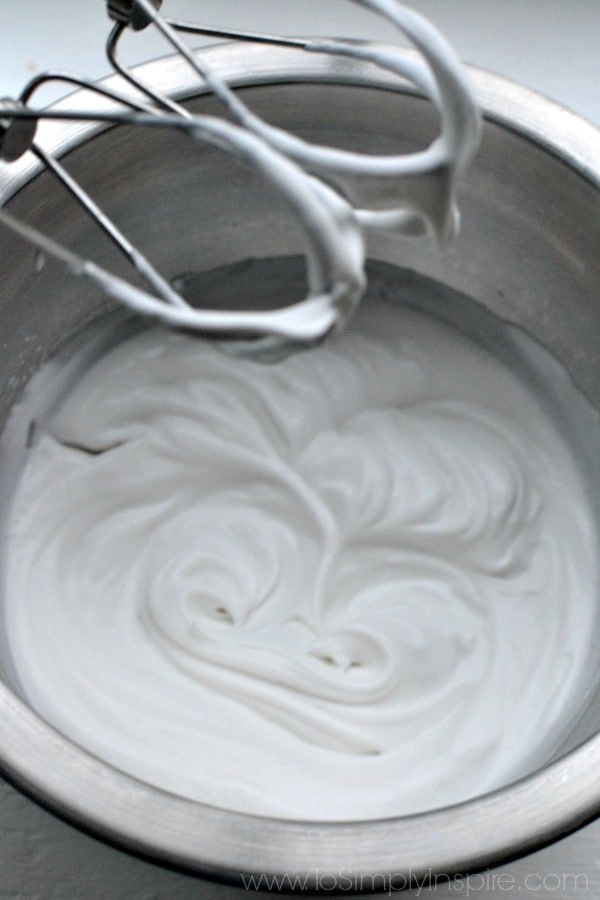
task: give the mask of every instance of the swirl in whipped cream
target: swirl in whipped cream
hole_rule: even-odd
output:
[[[456,802],[508,781],[545,753],[578,696],[594,609],[589,587],[597,582],[598,563],[592,519],[574,462],[548,415],[524,385],[480,347],[419,313],[381,302],[361,309],[350,332],[336,341],[271,367],[229,358],[189,337],[150,331],[119,346],[99,362],[68,396],[50,430],[32,451],[14,503],[9,547],[7,620],[9,638],[22,687],[34,707],[74,741],[122,769],[172,792],[227,808],[292,818],[357,819],[406,813]]]

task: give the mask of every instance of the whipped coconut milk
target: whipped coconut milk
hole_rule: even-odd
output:
[[[117,767],[167,791],[226,808],[292,819],[348,820],[397,815],[455,803],[506,783],[549,753],[564,720],[576,710],[589,657],[585,647],[596,616],[597,534],[579,468],[552,417],[525,383],[477,343],[424,313],[382,300],[362,306],[345,336],[271,366],[229,357],[194,338],[153,329],[124,342],[95,363],[73,388],[31,450],[13,502],[8,537],[5,593],[8,642],[22,692],[39,713],[78,744]]]

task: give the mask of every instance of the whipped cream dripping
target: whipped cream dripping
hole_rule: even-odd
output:
[[[208,310],[191,307],[117,229],[51,156],[44,161],[78,197],[85,197],[84,205],[128,254],[147,282],[157,291],[155,295],[82,258],[0,208],[0,223],[65,264],[73,274],[90,280],[127,308],[171,326],[227,339],[238,354],[279,355],[317,343],[345,328],[365,291],[365,238],[370,230],[383,230],[414,238],[433,233],[444,244],[458,231],[457,187],[479,147],[480,117],[474,97],[459,61],[448,42],[428,20],[394,0],[353,0],[385,18],[413,43],[422,58],[410,56],[396,46],[323,39],[307,39],[303,51],[353,58],[395,74],[433,102],[440,114],[440,134],[429,146],[416,152],[381,157],[312,144],[258,118],[200,54],[195,55],[149,0],[137,0],[138,12],[147,23],[154,22],[208,88],[222,101],[235,121],[196,115],[131,74],[126,75],[155,105],[141,104],[137,95],[126,121],[186,131],[197,143],[214,145],[256,171],[270,188],[285,200],[300,228],[306,256],[307,296],[303,301],[271,311]],[[22,124],[18,118],[9,124],[12,129]]]
[[[169,306],[124,288],[112,279],[95,277],[107,291],[133,309],[159,318],[164,323],[207,332],[231,335],[240,330],[254,338],[254,349],[242,340],[234,348],[240,353],[299,349],[345,329],[364,292],[365,235],[371,230],[389,231],[415,239],[434,233],[442,244],[456,236],[459,226],[458,185],[480,146],[480,114],[465,73],[451,45],[427,19],[395,0],[352,0],[384,18],[412,42],[422,58],[407,56],[398,46],[323,39],[307,39],[303,50],[366,61],[394,74],[434,103],[440,115],[441,134],[424,150],[389,156],[377,156],[312,144],[264,121],[222,80],[202,55],[194,55],[148,0],[139,0],[139,5],[215,95],[221,100],[241,128],[223,120],[215,137],[215,120],[193,115],[169,98],[164,101],[168,109],[179,113],[186,129],[196,140],[212,142],[243,158],[289,201],[305,236],[309,288],[306,300],[272,312],[219,312]],[[140,85],[155,99],[154,89]],[[275,176],[284,166],[285,178]]]
[[[480,347],[421,314],[382,302],[362,307],[345,336],[272,367],[229,358],[189,337],[152,331],[127,341],[96,363],[70,394],[31,454],[14,501],[8,543],[6,629],[18,677],[33,708],[78,744],[121,769],[164,789],[225,808],[298,819],[349,820],[403,814],[457,802],[507,782],[550,753],[561,727],[577,707],[595,610],[590,588],[598,581],[597,537],[577,469],[561,436],[528,388]]]

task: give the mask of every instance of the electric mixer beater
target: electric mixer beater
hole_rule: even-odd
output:
[[[410,39],[424,59],[404,53],[396,47],[375,47],[365,42],[314,38],[301,39],[201,26],[168,19],[159,12],[162,0],[107,0],[108,14],[114,22],[106,47],[107,59],[124,84],[122,90],[65,72],[49,71],[33,78],[17,100],[0,101],[0,158],[8,165],[30,152],[52,173],[129,260],[145,285],[140,287],[83,258],[0,208],[0,222],[43,252],[65,263],[71,273],[91,280],[115,300],[166,325],[219,339],[228,350],[269,359],[318,342],[345,327],[365,290],[365,238],[370,230],[387,230],[414,239],[433,232],[443,244],[452,238],[458,227],[457,188],[479,145],[479,113],[459,63],[445,39],[424,18],[393,0],[353,0],[388,20]],[[303,301],[268,311],[208,310],[191,306],[138,250],[51,153],[35,139],[39,119],[78,119],[109,125],[130,125],[177,129],[199,144],[210,144],[230,153],[255,172],[283,198],[299,225],[304,239],[309,291]],[[321,53],[364,60],[391,72],[434,103],[440,113],[440,135],[424,151],[390,156],[372,156],[311,144],[258,118],[201,56],[189,49],[181,34],[193,34],[297,47],[300,52]],[[121,62],[118,55],[119,41],[125,31],[140,31],[151,26],[158,30],[196,73],[198,80],[220,100],[232,120],[190,113],[183,105],[151,88]],[[86,88],[97,100],[97,108],[74,112],[58,108],[34,109],[30,102],[38,89],[53,80]],[[102,110],[103,97],[117,103],[121,110]]]

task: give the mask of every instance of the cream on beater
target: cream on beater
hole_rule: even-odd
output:
[[[62,262],[73,276],[86,278],[133,312],[170,326],[229,340],[232,352],[268,359],[320,341],[344,329],[365,291],[365,236],[371,231],[390,231],[419,239],[432,231],[444,243],[456,235],[459,223],[457,189],[480,144],[480,114],[465,72],[448,42],[427,19],[395,0],[353,0],[388,21],[418,49],[422,59],[400,53],[398,48],[322,38],[300,39],[237,32],[237,37],[269,44],[290,44],[311,53],[339,56],[370,63],[412,85],[438,108],[441,134],[425,148],[388,156],[354,152],[311,143],[259,118],[203,55],[195,55],[180,38],[177,25],[166,20],[151,0],[137,0],[136,4],[109,3],[109,16],[120,23],[107,42],[109,64],[142,94],[157,102],[157,107],[104,87],[87,86],[111,98],[118,107],[111,112],[87,110],[81,119],[169,128],[184,132],[197,143],[212,145],[230,154],[256,173],[287,205],[300,228],[307,266],[308,291],[305,300],[270,310],[203,309],[187,303],[50,153],[35,144],[35,154],[127,257],[145,283],[144,289],[80,256],[0,207],[0,224],[48,255]],[[145,85],[137,74],[124,70],[115,55],[122,24],[141,31],[152,22],[229,112],[235,122],[209,115],[192,115],[189,110]],[[60,108],[48,112],[28,109],[24,102],[47,80],[73,80],[68,74],[47,73],[28,84],[21,100],[0,102],[0,161],[17,161],[33,144],[38,118],[61,116]],[[203,26],[191,26],[191,32],[205,33]],[[235,31],[220,34],[235,38]]]
[[[83,747],[137,777],[184,796],[231,809],[290,818],[345,820],[397,815],[457,802],[508,781],[551,750],[564,718],[575,711],[595,608],[590,592],[599,570],[592,517],[572,454],[537,399],[510,371],[474,343],[422,314],[383,301],[360,308],[350,330],[337,340],[269,367],[245,360],[231,360],[196,339],[154,330],[125,342],[95,364],[68,397],[31,455],[14,500],[8,548],[6,629],[24,694],[40,714]]]

